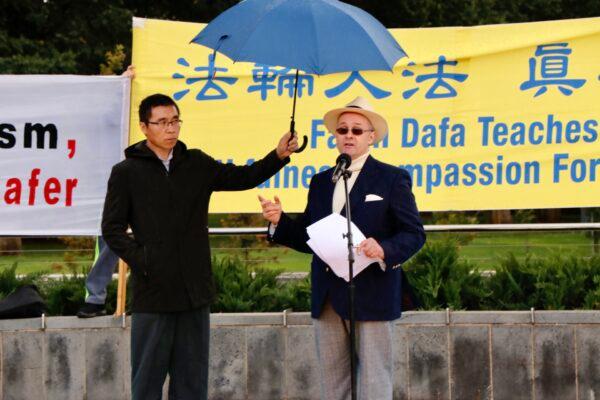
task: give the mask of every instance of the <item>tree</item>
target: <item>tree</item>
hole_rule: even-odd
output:
[[[238,0],[183,0],[176,2],[161,0],[150,2],[139,0],[0,0],[0,73],[59,73],[98,74],[102,63],[107,64],[106,54],[122,45],[125,56],[123,66],[131,62],[131,20],[133,16],[184,21],[208,22],[220,13],[235,4]],[[451,26],[522,22],[585,17],[600,15],[600,0],[345,0],[371,13],[389,28]]]
[[[84,2],[72,0],[4,0],[1,5],[0,24],[0,73],[21,73],[45,74],[60,73],[97,74],[100,64],[105,58],[105,53],[120,43],[124,45],[128,54],[131,46],[131,22],[132,12],[123,6],[122,1],[88,1]]]

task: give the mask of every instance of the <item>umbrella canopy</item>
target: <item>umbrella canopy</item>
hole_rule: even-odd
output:
[[[398,59],[406,56],[405,52],[381,23],[365,11],[337,0],[245,0],[222,13],[203,29],[192,41],[219,51],[235,61],[243,61],[299,69],[311,74],[321,75],[340,72],[366,70],[391,70]]]
[[[191,42],[203,45],[226,55],[234,61],[244,61],[296,69],[293,109],[291,118],[290,131],[295,133],[295,116],[298,70],[317,75],[351,71],[372,70],[392,70],[395,63],[406,54],[384,26],[371,15],[360,9],[337,0],[244,0],[221,14],[208,24]],[[303,143],[296,152],[302,152],[307,146],[307,136],[303,136]]]

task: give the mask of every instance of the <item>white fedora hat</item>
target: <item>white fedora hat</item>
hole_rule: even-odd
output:
[[[323,119],[325,125],[329,132],[334,133],[336,129],[339,116],[345,113],[356,113],[362,115],[368,119],[373,127],[375,135],[374,143],[376,143],[383,139],[388,133],[388,126],[386,120],[380,115],[374,111],[372,107],[366,99],[359,96],[344,107],[331,110],[324,115]]]

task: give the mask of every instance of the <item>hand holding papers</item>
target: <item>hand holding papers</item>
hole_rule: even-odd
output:
[[[335,274],[349,282],[348,254],[347,241],[345,235],[347,232],[347,222],[346,218],[337,213],[333,213],[328,216],[318,221],[307,227],[307,232],[310,238],[307,243],[319,258],[329,265]],[[355,277],[357,275],[369,265],[382,260],[367,257],[363,254],[358,254],[353,248],[355,259],[353,269]],[[366,239],[363,233],[351,222],[351,230],[354,242],[359,243]]]

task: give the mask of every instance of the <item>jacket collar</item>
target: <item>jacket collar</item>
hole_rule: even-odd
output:
[[[156,155],[146,144],[146,140],[143,140],[134,144],[130,146],[125,149],[125,154],[126,158],[135,158],[154,159],[161,161]],[[172,163],[176,163],[180,159],[187,153],[187,146],[182,141],[177,141],[177,142],[173,150],[173,157],[171,161]]]
[[[376,182],[377,161],[370,155],[369,155],[358,176],[349,194],[351,209],[355,209],[358,205],[362,203],[371,186]],[[340,213],[345,216],[346,214],[346,206],[345,204]],[[333,197],[333,190],[332,195]]]
[[[369,155],[364,164],[349,194],[351,206],[353,210],[365,197],[370,187],[376,182],[377,168],[378,161]],[[333,167],[327,173],[326,178],[328,185],[326,186],[324,195],[330,205],[332,201],[335,184],[330,181],[333,174]],[[345,204],[340,213],[345,216],[346,214],[346,207]]]

